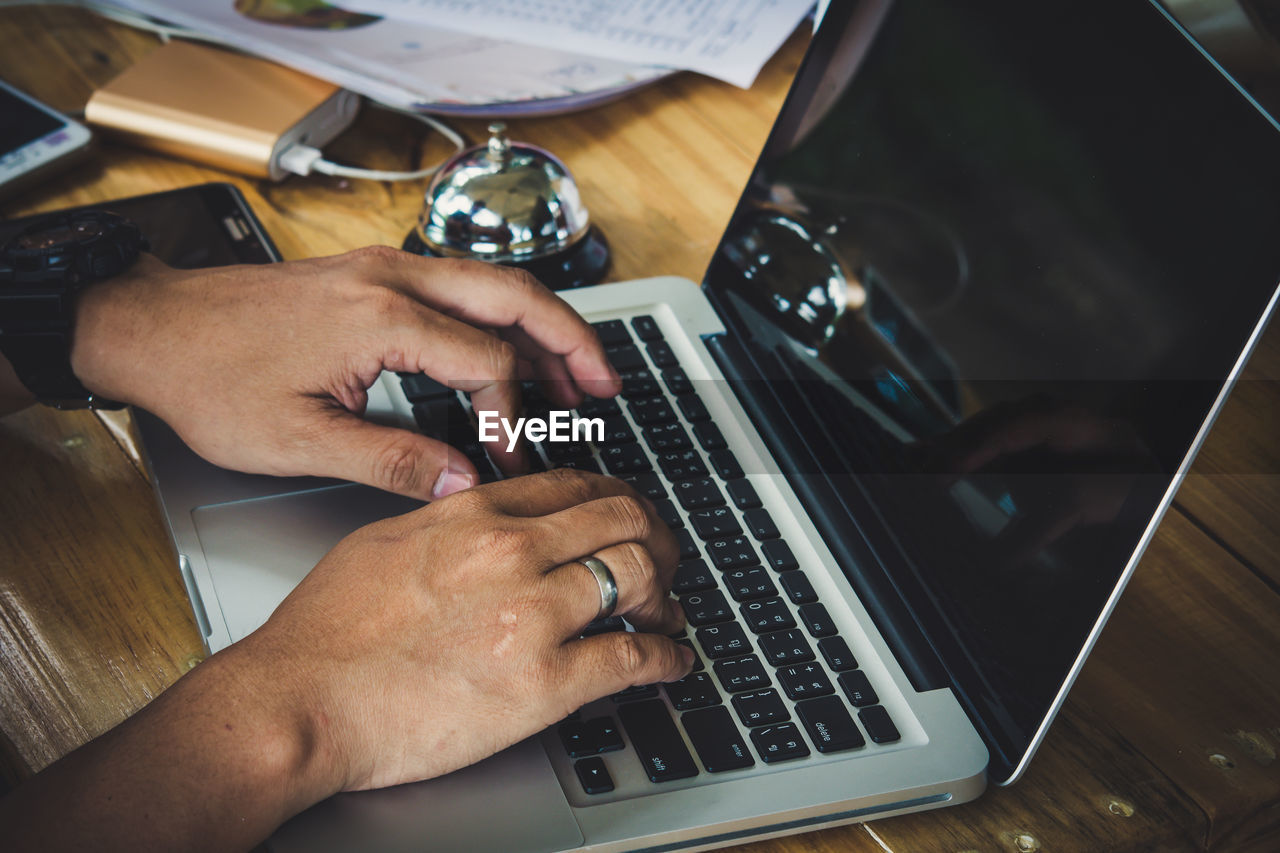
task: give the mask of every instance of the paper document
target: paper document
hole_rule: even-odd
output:
[[[489,38],[558,49],[617,61],[698,71],[745,88],[750,86],[763,66],[815,5],[813,0],[337,0],[343,9]]]
[[[111,5],[185,27],[235,48],[280,62],[393,106],[457,115],[513,115],[568,111],[597,103],[670,73],[668,69],[503,41],[355,13],[310,0],[106,0]]]

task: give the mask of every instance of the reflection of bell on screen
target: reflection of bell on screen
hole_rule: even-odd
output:
[[[72,164],[82,155],[87,153],[90,134],[87,128],[64,117],[0,80],[0,197],[9,194],[56,169]]]

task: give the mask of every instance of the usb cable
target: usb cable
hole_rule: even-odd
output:
[[[449,158],[424,169],[409,171],[388,171],[346,166],[324,159],[322,151],[312,146],[294,144],[281,151],[277,162],[282,169],[296,175],[306,176],[314,172],[327,175],[357,179],[389,181],[404,181],[420,179],[434,174]],[[455,145],[455,153],[465,148],[465,142],[459,134],[447,125],[429,116],[370,101],[370,105],[389,111],[406,115],[434,129]]]

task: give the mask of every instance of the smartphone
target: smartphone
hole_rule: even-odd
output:
[[[77,162],[88,154],[92,137],[88,128],[68,118],[0,80],[0,198],[53,172]]]
[[[174,190],[88,205],[68,210],[92,209],[109,211],[121,215],[138,225],[149,244],[149,251],[170,266],[188,269],[247,263],[258,264],[281,261],[280,253],[242,195],[233,185],[225,183],[209,183]],[[0,223],[0,247],[29,222],[38,217],[28,217]]]

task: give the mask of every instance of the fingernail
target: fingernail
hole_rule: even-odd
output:
[[[695,655],[693,650],[689,646],[680,645],[679,647],[686,666],[691,669],[694,664]]]
[[[432,489],[432,498],[439,499],[471,487],[474,483],[471,475],[447,467],[439,476]]]

